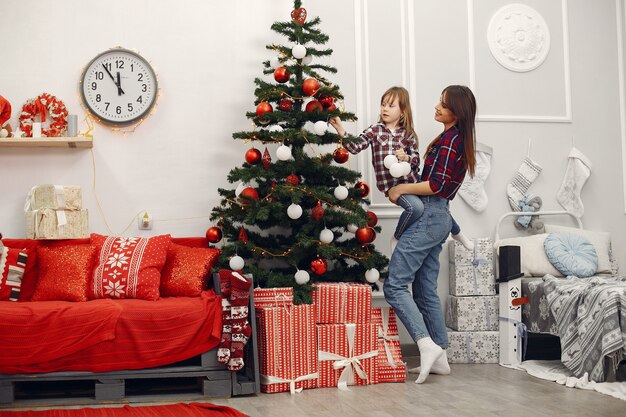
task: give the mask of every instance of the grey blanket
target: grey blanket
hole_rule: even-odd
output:
[[[587,373],[590,380],[598,382],[605,382],[608,372],[616,369],[626,353],[626,277],[596,277],[581,279],[573,276],[563,279],[547,275],[543,278],[545,283],[544,290],[548,301],[548,305],[556,321],[561,341],[561,362],[579,378]]]

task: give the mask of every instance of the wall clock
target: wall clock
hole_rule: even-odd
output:
[[[81,76],[81,93],[83,101],[88,111],[101,122],[114,126],[126,126],[138,122],[149,113],[155,104],[158,93],[157,77],[149,62],[137,53],[123,48],[113,48],[98,55],[88,64]]]

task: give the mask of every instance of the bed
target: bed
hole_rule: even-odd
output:
[[[555,211],[551,212],[539,212],[534,214],[555,219],[559,216],[572,216],[575,228],[547,223],[541,233],[519,237],[501,238],[500,227],[507,218],[521,214],[517,212],[507,213],[501,217],[497,225],[494,242],[497,252],[499,247],[507,245],[521,246],[521,271],[525,274],[521,281],[522,296],[529,299],[522,309],[522,320],[530,333],[555,335],[560,338],[561,360],[578,378],[587,373],[590,380],[600,382],[614,379],[616,370],[626,355],[626,277],[619,277],[617,265],[612,255],[609,233],[585,230],[580,220],[568,212]],[[591,277],[583,278],[571,275],[565,276],[552,264],[544,249],[544,243],[550,234],[573,234],[581,237],[592,245],[597,255],[597,268]]]

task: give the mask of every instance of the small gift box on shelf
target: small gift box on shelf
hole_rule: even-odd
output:
[[[293,287],[280,287],[278,288],[256,288],[253,290],[254,298],[254,307],[257,309],[261,308],[282,307],[288,307],[293,305]]]
[[[448,298],[445,319],[447,327],[457,331],[497,331],[499,323],[498,313],[499,309],[499,300],[497,295],[491,296],[472,296],[458,297],[451,295]]]
[[[37,210],[45,208],[49,209],[68,210],[78,210],[82,209],[82,191],[80,186],[43,184],[32,187],[28,195],[25,207],[25,211],[32,210]]]
[[[295,306],[257,309],[256,314],[259,352],[261,391],[267,393],[273,393],[289,391],[293,394],[303,389],[316,388],[318,384],[318,363],[315,320],[315,305],[293,305]]]
[[[88,225],[88,209],[76,210],[58,210],[46,208],[25,212],[26,218],[27,238],[45,240],[89,238]]]
[[[378,378],[378,383],[395,382],[404,382],[406,379],[406,366],[402,359],[401,349],[395,312],[392,308],[388,307],[372,308],[372,323],[376,324],[378,340],[377,342],[378,354],[377,358]]]
[[[481,238],[479,239],[474,239],[474,249],[470,250],[466,248],[458,241],[453,241],[449,243],[449,294],[457,296],[496,295],[494,269],[493,244],[490,238]]]
[[[473,332],[465,331],[448,331],[448,332],[449,345],[447,351],[448,361],[451,363],[499,363],[499,331],[477,331]]]
[[[317,324],[319,367],[319,387],[337,387],[342,390],[348,390],[347,385],[363,385],[378,384],[377,353],[377,327],[374,323],[366,324],[358,324],[349,323],[345,324]]]
[[[372,291],[370,286],[365,284],[351,283],[340,282],[342,283],[324,283],[314,284],[313,299],[317,312],[317,324],[352,323],[362,324],[369,323],[371,319],[372,299]]]

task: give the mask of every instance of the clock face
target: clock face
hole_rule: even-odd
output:
[[[90,112],[103,123],[114,125],[127,125],[137,122],[149,113],[155,103],[158,91],[157,78],[151,66],[143,57],[132,51],[120,48],[115,48],[102,53],[97,56],[88,64],[81,77],[81,94],[84,102]]]

